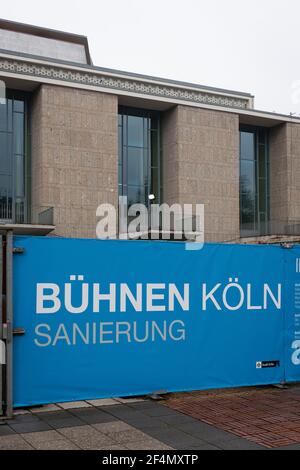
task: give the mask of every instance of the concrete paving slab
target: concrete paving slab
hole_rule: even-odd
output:
[[[40,421],[24,423],[14,424],[13,424],[9,426],[13,429],[12,430],[19,434],[31,433],[44,431],[51,430],[51,427],[47,423],[40,420]]]
[[[41,407],[32,408],[31,411],[34,414],[44,412],[49,412],[58,411],[62,409],[57,405],[46,405]]]
[[[116,422],[105,423],[101,423],[93,425],[94,428],[98,431],[104,434],[109,435],[113,433],[125,431],[131,431],[135,428],[122,421],[114,421]]]
[[[132,404],[136,403],[145,402],[145,398],[116,398],[115,400],[120,403],[125,404]]]
[[[48,441],[38,442],[34,444],[34,449],[37,450],[52,450],[56,451],[69,450],[80,450],[80,449],[77,445],[72,442],[68,440],[62,439],[61,439],[57,441]]]
[[[86,450],[91,449],[98,450],[106,446],[116,445],[119,443],[107,436],[108,435],[103,434],[96,429],[91,426],[80,426],[82,427],[69,428],[61,429],[60,431],[63,436],[74,443],[79,447]]]
[[[49,426],[50,424],[51,428],[60,430],[60,429],[72,427],[79,427],[83,425],[84,424],[82,420],[79,419],[74,416],[70,417],[63,418],[57,419],[56,419],[49,421]]]
[[[51,431],[38,432],[23,434],[21,434],[21,437],[30,444],[34,445],[37,443],[46,442],[57,441],[64,438],[65,437],[55,430],[49,430]]]
[[[84,423],[88,424],[107,423],[115,421],[117,418],[106,412],[102,410],[100,410],[96,408],[90,408],[86,409],[83,409],[69,410],[70,413],[81,420]]]
[[[267,450],[262,446],[250,441],[245,439],[240,439],[238,438],[236,439],[222,441],[218,441],[214,444],[216,445],[223,450]]]
[[[7,425],[5,424],[6,425],[1,425],[0,428],[0,436],[5,436],[15,434],[15,431]]]
[[[84,408],[88,408],[92,406],[91,404],[85,401],[77,401],[79,402],[61,403],[58,404],[60,408],[65,410],[74,409]]]
[[[154,439],[146,439],[146,440],[138,442],[131,442],[126,444],[126,448],[130,450],[153,450],[157,451],[162,450],[173,450],[173,448]]]
[[[28,409],[17,409],[14,411],[14,415],[16,416],[29,414],[32,412]]]
[[[81,436],[84,437],[92,437],[99,434],[99,431],[93,427],[88,425],[83,425],[79,427],[72,427],[60,429],[59,432],[61,435],[69,439],[77,438]]]
[[[88,403],[94,407],[103,407],[108,406],[115,405],[119,403],[117,400],[113,399],[100,399],[98,400],[88,400],[87,403]]]
[[[11,435],[9,436],[1,436],[0,439],[0,450],[33,450],[33,447],[22,438],[21,436],[17,435]]]
[[[127,442],[138,442],[147,440],[148,436],[148,435],[136,429],[132,429],[132,430],[121,431],[117,432],[112,432],[108,434],[107,435],[115,441],[115,442],[125,444],[125,446]]]

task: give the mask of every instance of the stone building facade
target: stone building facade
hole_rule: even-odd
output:
[[[154,194],[158,203],[205,204],[205,241],[214,242],[238,241],[242,238],[276,235],[288,236],[300,234],[300,120],[291,117],[255,110],[253,95],[95,67],[91,61],[87,39],[83,37],[0,20],[0,82],[6,90],[6,99],[0,102],[0,225],[39,230],[61,237],[96,238],[96,208],[103,203],[118,205],[118,195],[127,195],[131,203],[148,201],[150,194]],[[43,38],[43,48],[38,49],[35,42]]]

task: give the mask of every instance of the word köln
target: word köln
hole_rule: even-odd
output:
[[[187,283],[180,286],[172,283],[168,284],[162,283],[136,284],[133,288],[125,283],[118,284],[112,283],[105,286],[102,284],[85,282],[84,276],[70,276],[70,281],[61,287],[57,284],[46,283],[36,284],[36,314],[41,315],[56,314],[63,309],[71,314],[78,315],[86,312],[95,313],[114,313],[118,312],[125,313],[129,311],[142,312],[172,312],[180,310],[186,312],[190,310],[191,286]],[[282,303],[282,285],[278,284],[275,288],[266,283],[259,287],[249,283],[245,285],[240,284],[238,278],[229,278],[229,282],[225,285],[218,283],[212,288],[205,283],[201,285],[201,307],[204,312],[211,309],[234,311],[243,309],[250,310],[266,310],[272,306],[280,311]],[[253,292],[255,290],[255,303]]]

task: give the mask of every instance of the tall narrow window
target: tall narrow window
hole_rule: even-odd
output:
[[[266,128],[242,127],[240,130],[240,208],[241,230],[242,236],[262,235],[267,234],[269,214],[268,203],[268,133]]]
[[[160,170],[160,127],[159,114],[141,110],[136,110],[128,108],[120,108],[119,115],[119,195],[128,197],[128,207],[139,202],[148,206],[150,193],[155,196],[155,202],[159,203],[161,195]]]
[[[26,130],[27,124],[26,120],[27,112],[27,105],[25,97],[16,93],[8,92],[7,97],[4,103],[0,103],[0,222],[8,222],[21,224],[26,222],[27,213],[26,198],[26,149],[27,145],[26,138]]]

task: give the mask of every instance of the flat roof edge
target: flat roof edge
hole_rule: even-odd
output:
[[[174,86],[181,88],[192,88],[209,92],[235,96],[250,100],[256,98],[253,94],[215,87],[188,82],[142,74],[135,73],[114,69],[96,66],[92,64],[83,64],[70,61],[60,60],[29,54],[21,53],[0,48],[0,54],[7,55],[12,55],[20,58],[36,60],[46,62],[59,66],[65,65],[69,67],[79,68],[91,72],[101,72],[118,76],[119,75],[133,79],[146,80],[156,82],[164,83],[165,85]]]

